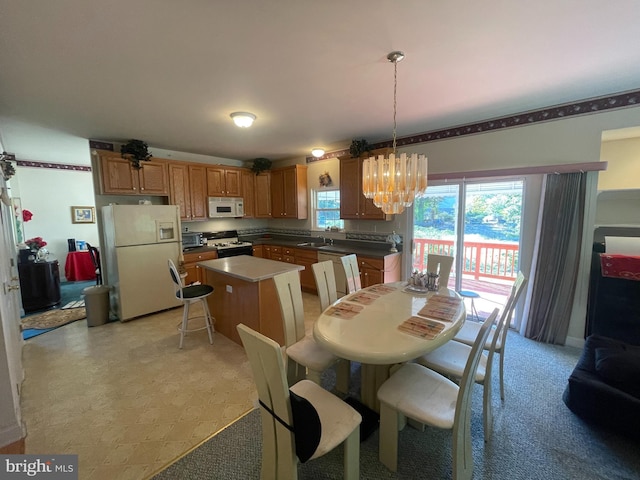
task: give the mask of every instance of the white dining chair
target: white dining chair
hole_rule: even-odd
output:
[[[525,282],[516,282],[512,287],[511,292],[497,322],[496,327],[491,330],[487,341],[490,345],[481,355],[475,381],[483,386],[483,426],[485,442],[489,440],[492,430],[493,419],[492,410],[492,375],[493,361],[497,340],[501,337],[494,332],[501,332],[506,326],[507,330],[511,314],[517,302]],[[420,364],[457,381],[462,378],[465,366],[472,349],[470,345],[453,340],[414,360]],[[482,324],[477,323],[478,327]]]
[[[312,264],[312,268],[322,312],[337,300],[337,292],[333,262],[328,260]],[[336,390],[341,393],[345,394],[349,392],[351,362],[345,359],[341,359],[336,365]]]
[[[284,330],[285,352],[288,358],[287,365],[287,375],[290,385],[306,377],[320,386],[321,382],[321,374],[341,359],[317,344],[312,334],[307,335],[305,330],[304,311],[299,272],[294,270],[273,276],[279,302]]]
[[[347,293],[349,294],[354,293],[361,289],[361,281],[359,269],[357,261],[357,257],[354,253],[349,255],[343,256],[340,258],[345,271],[347,286]]]
[[[434,254],[429,254],[427,258],[427,272],[431,273],[435,273],[439,275],[438,280],[439,289],[448,288],[448,283],[454,259],[454,257],[450,256]]]
[[[302,463],[322,456],[341,444],[344,444],[344,478],[350,480],[359,479],[360,433],[361,415],[350,406],[334,395],[308,380],[302,380],[289,387],[286,378],[283,354],[278,343],[240,323],[237,328],[249,361],[258,393],[262,425],[262,453],[261,480],[297,479],[298,462]]]
[[[489,318],[484,322],[465,365],[464,373],[459,385],[436,372],[416,363],[405,363],[377,390],[380,404],[379,459],[391,471],[397,471],[398,455],[398,432],[408,418],[416,422],[438,428],[452,430],[452,459],[454,480],[471,479],[473,470],[473,456],[471,440],[471,404],[474,381],[481,354],[490,329],[497,317],[498,309],[494,309]]]
[[[500,397],[503,402],[505,398],[504,389],[504,357],[507,334],[510,324],[510,318],[527,283],[527,279],[522,272],[519,271],[512,289],[512,295],[515,291],[514,299],[509,309],[508,317],[501,329],[495,328],[490,332],[490,336],[485,345],[485,350],[492,349],[493,337],[497,337],[494,348],[494,353],[499,355]],[[481,324],[476,322],[465,322],[461,329],[454,335],[454,340],[468,345],[472,345],[479,329],[481,328]]]

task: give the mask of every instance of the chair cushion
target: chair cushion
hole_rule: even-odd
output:
[[[406,363],[387,380],[383,384],[378,391],[378,400],[390,406],[397,411],[419,422],[431,425],[438,428],[447,429],[452,429],[454,421],[456,404],[459,388],[456,384],[439,374],[421,365],[413,363]]]
[[[473,345],[483,323],[472,321],[466,321],[454,337],[454,340],[465,344],[471,346]],[[497,327],[494,326],[488,336],[484,349],[489,350]],[[495,351],[500,353],[502,345],[502,337],[500,336],[497,341]]]
[[[290,389],[290,399],[293,421],[294,434],[295,438],[296,454],[301,463],[304,463],[312,457],[320,442],[322,429],[319,416],[313,405],[305,398],[298,395]]]
[[[320,457],[333,449],[345,440],[360,425],[362,418],[358,412],[339,398],[313,382],[309,380],[302,380],[292,386],[290,390],[309,401],[315,409],[320,419],[321,427],[321,440],[311,459]]]
[[[286,355],[297,363],[310,369],[319,372],[323,371],[335,363],[339,358],[316,343],[312,336],[308,335],[297,342],[286,348]]]
[[[595,348],[595,368],[597,375],[610,385],[615,387],[640,399],[640,349],[636,351],[628,349],[622,350],[615,348]]]
[[[416,362],[440,373],[444,375],[458,379],[462,378],[467,361],[472,348],[466,344],[455,341],[449,341],[436,349],[416,359]],[[484,383],[488,358],[487,352],[481,355],[475,380],[478,383]]]
[[[188,299],[200,297],[205,296],[213,292],[214,287],[207,285],[193,285],[182,288],[182,292],[183,298]]]

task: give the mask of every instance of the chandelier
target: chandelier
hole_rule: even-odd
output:
[[[365,198],[373,199],[373,203],[386,214],[398,214],[403,212],[405,208],[411,206],[416,196],[424,193],[427,187],[427,157],[422,154],[396,154],[396,118],[397,96],[397,63],[404,58],[404,52],[396,51],[387,54],[387,59],[394,64],[393,143],[393,151],[386,159],[384,155],[372,156],[364,160],[362,174],[362,188]]]

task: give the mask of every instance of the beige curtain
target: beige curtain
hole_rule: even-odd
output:
[[[546,182],[535,275],[532,288],[529,312],[525,333],[526,337],[545,343],[564,344],[569,325],[577,278],[581,247],[584,217],[587,173],[576,173],[548,175]]]

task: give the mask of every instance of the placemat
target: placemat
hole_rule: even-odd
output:
[[[436,338],[444,329],[444,325],[436,321],[426,319],[414,316],[413,316],[408,319],[398,326],[398,329],[406,333],[426,339],[430,340]]]

